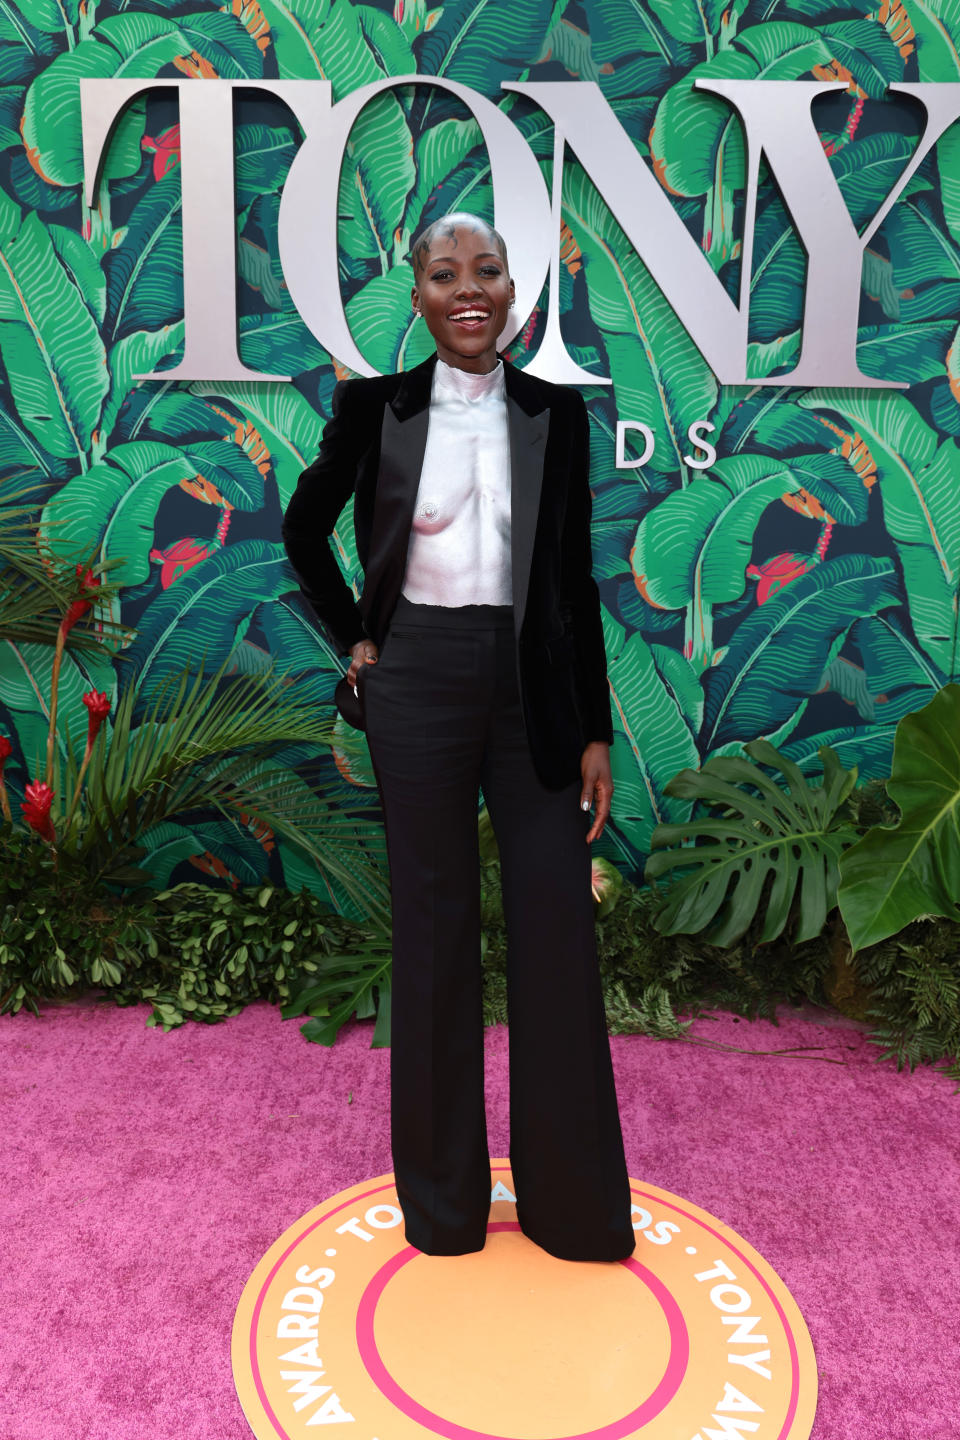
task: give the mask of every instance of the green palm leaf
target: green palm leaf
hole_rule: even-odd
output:
[[[869,689],[882,712],[883,722],[893,725],[905,715],[926,705],[945,683],[947,678],[910,637],[892,614],[864,618],[853,627],[852,636],[863,658]]]
[[[59,186],[79,186],[83,179],[82,139],[80,122],[79,79],[121,78],[133,74],[149,79],[178,57],[189,54],[193,46],[175,23],[153,14],[129,13],[102,20],[89,37],[56,58],[35,79],[28,89],[23,118],[24,143],[36,153],[36,162],[45,179]],[[110,175],[131,174],[139,168],[141,157],[137,134],[135,151],[128,135],[123,158],[111,148]]]
[[[564,170],[564,215],[583,254],[590,312],[603,337],[621,415],[643,419],[654,433],[655,449],[648,466],[655,471],[676,471],[682,464],[688,426],[711,412],[717,396],[716,381],[707,365],[580,166],[569,165]]]
[[[139,330],[158,331],[181,320],[183,313],[181,195],[179,174],[173,170],[151,186],[146,195],[135,204],[119,244],[103,258],[107,281],[106,331],[112,343]]]
[[[315,459],[324,420],[294,386],[277,386],[257,385],[242,381],[216,384],[195,381],[190,390],[195,395],[226,398],[255,427],[269,449],[273,471],[277,481],[280,506],[285,509],[295,489],[300,473]]]
[[[374,277],[346,305],[347,319],[356,344],[367,361],[381,372],[411,369],[435,351],[435,345],[424,322],[413,316],[410,296],[414,278],[412,267],[402,262],[383,275]]]
[[[438,23],[425,36],[419,49],[420,71],[456,81],[495,99],[500,99],[500,81],[518,78],[532,65],[564,8],[562,0],[512,0],[508,9],[492,0],[446,0]]]
[[[170,675],[224,662],[243,635],[252,612],[261,601],[273,599],[294,587],[282,547],[256,538],[228,546],[199,563],[150,604],[139,622],[137,637],[125,653],[124,683],[128,690],[137,686],[145,695]]]
[[[209,678],[173,673],[136,724],[137,690],[129,686],[116,708],[109,744],[95,747],[81,809],[70,835],[69,845],[94,877],[107,876],[141,854],[144,839],[158,825],[178,822],[200,810],[213,810],[238,830],[238,845],[249,822],[263,823],[323,867],[365,913],[384,919],[387,887],[366,856],[364,825],[320,801],[296,774],[282,764],[282,751],[291,745],[328,746],[331,726],[317,717],[314,707],[293,700],[283,677],[246,676],[225,683],[221,671]],[[70,793],[76,780],[76,767],[67,763],[64,792]]]
[[[841,498],[845,489],[858,499],[864,496],[857,518],[863,520],[866,506],[862,485],[846,463],[837,455],[801,456],[785,461],[754,454],[718,460],[706,477],[694,479],[687,487],[668,496],[644,515],[637,530],[632,562],[639,589],[654,606],[677,610],[691,601],[700,608],[738,599],[744,593],[746,567],[750,563],[755,527],[766,508],[784,495],[803,489],[813,492],[815,484]]]
[[[104,347],[95,321],[75,283],[59,261],[50,238],[38,216],[31,214],[25,219],[17,237],[0,247],[0,346],[18,413],[25,427],[49,454],[84,464],[109,383]]]
[[[771,598],[741,622],[720,662],[704,671],[705,708],[700,744],[703,753],[764,733],[783,739],[798,723],[828,664],[835,658],[854,620],[898,604],[901,599],[896,568],[892,560],[853,555],[822,563]]]
[[[608,616],[607,627],[612,643],[608,644],[608,670],[615,738],[610,756],[614,781],[613,828],[626,840],[634,855],[646,853],[654,827],[664,819],[682,819],[690,812],[669,795],[668,782],[681,766],[697,764],[698,756],[691,727],[674,690],[663,680],[650,647],[640,633],[632,634],[618,645],[613,637]]]
[[[957,444],[951,440],[937,446],[937,436],[906,397],[865,391],[837,392],[811,391],[799,403],[814,408],[829,408],[850,421],[865,440],[877,466],[886,528],[895,543],[903,571],[914,631],[933,661],[949,676],[956,665],[956,596],[960,562],[960,513],[956,504],[956,477],[960,463]]]

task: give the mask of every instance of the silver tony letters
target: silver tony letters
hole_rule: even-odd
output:
[[[560,204],[564,150],[570,146],[720,383],[884,388],[896,383],[862,374],[856,360],[856,340],[864,249],[930,150],[960,114],[960,83],[906,83],[890,87],[895,94],[916,98],[926,110],[926,123],[915,153],[863,234],[857,234],[811,120],[811,102],[820,94],[844,88],[841,83],[698,79],[696,88],[723,97],[743,123],[747,161],[747,187],[739,304],[732,300],[594,82],[506,83],[503,88],[526,96],[551,116],[555,137],[552,193],[548,191],[534,155],[507,116],[485,97],[457,83],[428,75],[407,75],[361,87],[334,105],[329,81],[80,80],[86,192],[93,204],[100,165],[111,131],[127,103],[148,89],[176,88],[180,104],[185,322],[184,358],[163,379],[280,379],[244,367],[237,353],[234,214],[232,93],[234,86],[266,90],[288,106],[306,134],[283,189],[279,221],[280,257],[291,298],[319,343],[357,374],[374,374],[351,336],[340,291],[337,258],[337,194],[340,169],[352,126],[368,101],[397,85],[431,85],[456,96],[469,108],[482,131],[490,162],[497,225],[508,245],[519,300],[504,345],[520,330],[550,276],[545,336],[529,369],[544,378],[564,383],[604,383],[575,364],[561,339],[558,296]],[[765,156],[808,257],[801,351],[794,371],[757,380],[747,374],[747,341],[754,224],[760,156]]]

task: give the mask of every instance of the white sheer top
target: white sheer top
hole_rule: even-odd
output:
[[[433,382],[426,447],[413,518],[402,592],[411,602],[454,607],[467,604],[511,605],[512,601],[510,530],[510,453],[503,361],[487,374],[475,374],[449,366],[438,357]]]

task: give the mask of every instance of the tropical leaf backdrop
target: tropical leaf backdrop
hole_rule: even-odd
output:
[[[278,663],[319,706],[328,706],[342,663],[303,609],[279,542],[280,518],[302,468],[314,456],[340,366],[305,329],[285,288],[276,239],[280,189],[302,138],[288,110],[260,93],[239,92],[235,149],[241,356],[249,366],[295,376],[281,384],[134,382],[134,373],[174,366],[184,347],[178,115],[167,91],[133,104],[118,127],[93,207],[83,203],[78,81],[82,77],[327,78],[337,98],[392,73],[433,73],[475,88],[510,114],[551,179],[553,128],[537,108],[500,90],[501,81],[576,78],[597,83],[723,283],[738,293],[745,159],[739,124],[724,103],[691,89],[698,76],[841,80],[847,88],[815,104],[815,123],[854,221],[869,221],[916,145],[918,114],[884,95],[892,81],[960,81],[960,0],[588,0],[457,0],[359,4],[346,0],[3,0],[0,17],[0,478],[40,485],[53,547],[121,562],[116,616],[131,634],[115,656],[69,669],[61,746],[81,738],[76,701],[83,687],[150,690],[198,658],[244,673]],[[888,773],[894,724],[958,674],[957,613],[960,530],[960,125],[951,127],[869,247],[862,274],[860,366],[910,384],[904,393],[720,387],[572,154],[565,168],[559,300],[566,343],[580,365],[615,383],[584,387],[593,425],[594,559],[602,598],[616,732],[614,820],[600,846],[628,874],[639,875],[653,826],[690,813],[665,787],[678,771],[766,736],[810,774],[824,742],[864,776]],[[378,369],[410,368],[431,345],[410,314],[408,244],[417,227],[453,207],[493,216],[489,161],[477,125],[452,97],[418,86],[382,95],[357,121],[342,171],[339,200],[340,278],[358,346]],[[787,369],[798,348],[805,258],[774,183],[763,177],[757,212],[750,337],[753,374]],[[219,825],[200,821],[192,830],[159,827],[152,840],[158,884],[203,872],[231,884],[268,874],[297,888],[321,883],[284,843],[253,831],[242,849]],[[41,646],[6,646],[0,661],[0,726],[16,738],[13,790],[32,775],[44,732],[48,658]],[[310,785],[329,804],[368,818],[377,801],[368,755],[348,738],[332,755],[290,753],[291,786]],[[614,468],[616,418],[646,422],[656,443],[642,469]],[[719,458],[708,471],[684,465],[689,424],[709,419]],[[333,538],[343,573],[356,590],[360,580],[348,507]],[[547,295],[510,351],[521,366],[538,348]]]

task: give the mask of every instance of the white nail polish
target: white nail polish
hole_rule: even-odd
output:
[[[589,802],[585,800],[581,802],[581,809],[584,811],[588,811],[590,807]]]

